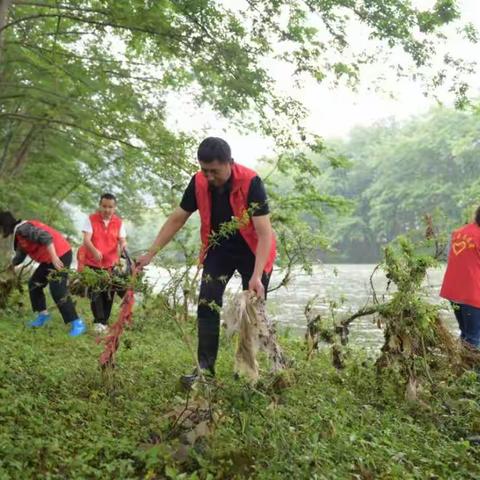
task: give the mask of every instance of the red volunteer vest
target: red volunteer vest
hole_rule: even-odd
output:
[[[257,174],[256,172],[239,164],[232,163],[232,186],[230,194],[230,204],[235,217],[241,220],[241,225],[239,231],[252,252],[256,254],[258,239],[253,223],[247,212],[248,208],[248,194],[250,185],[252,180]],[[195,176],[195,189],[196,199],[201,221],[201,228],[200,232],[202,245],[200,253],[200,263],[203,263],[206,255],[211,231],[211,194],[209,190],[208,181],[202,172],[198,172]],[[270,252],[267,262],[264,269],[267,274],[272,271],[276,253],[276,243],[275,236],[273,236]]]
[[[98,268],[110,269],[119,262],[118,245],[122,220],[114,214],[106,227],[100,213],[96,213],[89,216],[93,231],[91,240],[94,246],[102,253],[103,257],[101,262],[97,261],[85,246],[83,250],[77,257],[81,256],[85,265]]]
[[[457,303],[461,303],[480,308],[480,227],[474,223],[463,226],[459,229],[455,230],[452,234],[447,267],[440,294],[441,297]]]
[[[46,245],[39,244],[27,239],[16,232],[15,239],[17,246],[35,261],[39,263],[51,263],[51,257]],[[55,249],[58,257],[62,256],[66,253],[71,250],[71,246],[61,233],[51,227],[36,220],[29,220],[28,223],[47,232],[52,236]]]

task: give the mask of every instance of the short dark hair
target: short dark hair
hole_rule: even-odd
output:
[[[475,214],[475,222],[479,227],[480,225],[480,206],[479,206],[476,211]]]
[[[116,204],[117,203],[117,199],[116,196],[110,193],[103,193],[100,198],[100,203],[103,199],[110,200],[114,200]]]
[[[200,143],[197,153],[198,160],[206,163],[210,163],[217,160],[221,163],[232,163],[231,149],[227,142],[221,138],[215,137],[208,137]]]
[[[10,211],[1,211],[0,214],[0,228],[6,236],[13,234],[15,227],[15,226],[21,221],[16,219]]]

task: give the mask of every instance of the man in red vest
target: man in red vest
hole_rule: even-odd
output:
[[[452,233],[447,267],[443,281],[440,296],[451,301],[459,326],[461,339],[468,344],[476,348],[480,348],[480,207],[476,210],[475,221],[456,230]]]
[[[82,319],[78,317],[73,303],[68,293],[67,286],[68,272],[62,269],[69,267],[72,261],[72,250],[67,240],[55,229],[36,220],[22,221],[15,219],[10,211],[0,212],[0,228],[3,232],[4,237],[13,236],[13,247],[15,255],[12,261],[13,266],[17,266],[24,261],[27,255],[33,260],[39,264],[29,280],[29,291],[32,308],[37,314],[36,319],[30,323],[30,327],[41,327],[52,317],[47,309],[44,289],[49,283],[51,294],[65,323],[70,325],[70,336],[78,336],[85,332],[86,327]],[[56,270],[61,271],[52,278],[48,276]]]
[[[126,248],[126,233],[122,219],[115,214],[117,204],[115,195],[108,193],[103,193],[100,199],[98,211],[88,217],[82,229],[83,234],[82,259],[85,266],[93,269],[110,271],[119,263],[120,253]],[[106,331],[114,299],[115,291],[110,289],[103,291],[94,291],[90,292],[91,308],[94,319],[94,327],[97,334]],[[123,292],[116,291],[121,297]]]
[[[173,237],[182,227],[193,212],[199,210],[201,222],[201,244],[200,261],[203,265],[198,307],[198,361],[203,373],[214,375],[219,343],[220,308],[227,283],[236,270],[240,273],[244,290],[249,289],[261,297],[265,297],[276,254],[275,239],[270,222],[267,198],[262,181],[254,171],[233,161],[229,145],[222,138],[210,137],[201,142],[197,154],[201,170],[193,176],[184,194],[180,205],[170,216],[161,228],[156,239],[147,254],[137,259],[139,268],[148,265],[152,259]],[[197,380],[199,371],[182,377],[182,381],[189,384]]]

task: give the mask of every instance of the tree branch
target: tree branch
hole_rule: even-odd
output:
[[[39,130],[41,131],[42,127],[39,128],[38,125],[33,125],[28,132],[21,144],[20,147],[14,156],[12,168],[10,170],[10,176],[13,177],[18,173],[22,166],[25,162],[28,152]]]
[[[282,279],[278,285],[269,289],[267,289],[267,293],[270,293],[288,285],[288,283],[290,280],[293,267],[296,259],[295,255],[290,255],[290,252],[289,252],[287,247],[285,245],[285,253],[288,259],[288,263],[287,265],[286,272]]]
[[[122,58],[118,60],[113,58],[103,59],[105,58],[99,58],[95,56],[83,55],[73,52],[69,50],[58,51],[54,51],[54,49],[45,48],[38,45],[34,45],[29,43],[17,41],[7,41],[6,44],[9,45],[16,45],[28,48],[41,50],[42,52],[53,53],[59,54],[65,57],[94,62],[101,64],[126,64],[130,66],[134,66],[147,67],[148,64],[141,62],[137,62]],[[59,36],[60,35],[67,32],[58,32]],[[54,32],[49,35],[56,35],[56,32]]]
[[[63,126],[80,130],[91,134],[100,138],[106,139],[112,141],[116,141],[121,144],[140,151],[140,148],[118,137],[106,134],[106,133],[96,131],[92,129],[80,126],[76,124],[69,122],[65,122],[60,120],[50,119],[22,114],[4,113],[0,113],[0,118],[4,117],[9,118],[13,118],[25,121],[32,121],[40,123],[51,123],[58,124]]]
[[[373,300],[374,304],[378,304],[379,303],[378,300],[374,286],[373,282],[373,278],[376,272],[380,267],[380,264],[376,265],[371,275],[369,280],[372,291]]]
[[[150,28],[144,28],[131,25],[123,25],[112,22],[104,22],[74,15],[57,13],[55,14],[37,14],[18,18],[0,28],[0,33],[4,30],[8,28],[27,21],[45,18],[58,18],[58,17],[92,25],[103,28],[108,27],[135,32],[145,33],[158,36],[172,36]],[[176,39],[180,41],[180,37]]]
[[[27,48],[40,58],[50,65],[62,71],[66,75],[73,80],[81,83],[88,88],[92,90],[92,86],[88,83],[81,77],[78,77],[74,75],[60,64],[54,61],[47,56],[40,52],[36,51],[32,48],[26,47]]]
[[[80,35],[78,36],[85,35],[92,35],[92,31],[88,31],[64,30],[66,31],[61,31],[57,33],[55,32],[40,32],[36,35],[40,36],[38,37],[45,36],[74,35]]]
[[[20,83],[6,82],[0,82],[0,87],[13,87],[16,89],[29,89],[38,91],[42,93],[54,96],[66,101],[72,102],[73,98],[62,95],[57,92],[43,88],[32,85],[28,85]],[[1,98],[9,98],[7,97],[0,97]]]
[[[29,6],[43,8],[47,8],[59,10],[77,11],[89,13],[95,13],[107,16],[109,15],[109,12],[105,10],[92,9],[88,8],[78,7],[62,4],[49,4],[37,2],[33,2],[18,0],[14,0],[13,3],[14,5],[23,6]]]
[[[377,307],[364,307],[351,316],[345,319],[340,322],[342,326],[342,327],[346,327],[356,319],[362,317],[375,314],[379,312]]]

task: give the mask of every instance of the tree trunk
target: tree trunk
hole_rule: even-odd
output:
[[[28,132],[26,136],[11,162],[12,163],[10,171],[6,173],[13,177],[20,173],[21,169],[26,162],[28,152],[31,146],[36,139],[37,134],[39,129],[37,125],[33,125]]]
[[[3,30],[7,22],[8,15],[8,11],[14,0],[0,0],[0,81],[2,77],[2,70],[1,66],[2,62],[2,58],[4,47],[5,30]]]

